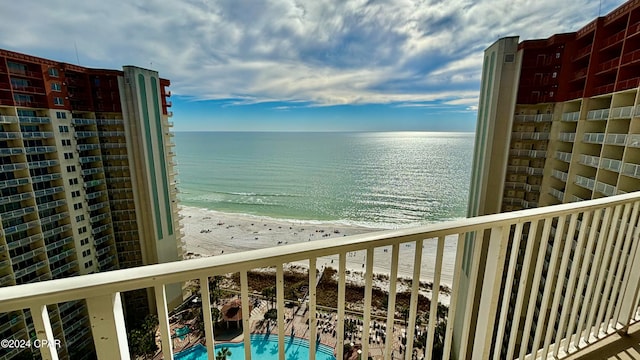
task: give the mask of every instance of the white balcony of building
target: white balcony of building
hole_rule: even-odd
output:
[[[606,144],[624,146],[626,146],[625,145],[627,141],[627,134],[607,134],[604,141],[605,145]]]
[[[560,151],[556,151],[555,154],[555,158],[562,161],[569,163],[571,162],[572,153],[564,152]]]
[[[627,136],[627,146],[638,148],[640,148],[640,134],[631,134]]]
[[[559,133],[558,138],[558,140],[565,142],[574,142],[575,140],[576,133],[569,133],[563,132],[565,133]]]
[[[600,158],[596,156],[587,155],[585,154],[581,154],[579,160],[580,163],[594,168],[599,168]]]
[[[174,359],[165,289],[167,285],[195,279],[206,285],[213,276],[239,272],[243,330],[241,337],[245,344],[250,344],[252,325],[248,276],[249,270],[271,266],[276,268],[277,334],[272,335],[279,345],[275,351],[283,360],[289,336],[285,330],[284,268],[287,264],[304,261],[314,270],[320,257],[336,256],[338,297],[334,317],[336,333],[335,356],[343,360],[347,318],[345,300],[347,258],[356,251],[363,256],[364,291],[361,316],[363,329],[368,330],[373,321],[371,314],[374,264],[383,247],[390,260],[388,308],[395,309],[401,248],[423,249],[423,245],[434,244],[435,254],[429,273],[433,282],[431,301],[437,303],[445,296],[441,291],[444,250],[456,248],[445,333],[441,339],[435,338],[437,321],[427,322],[425,349],[428,355],[437,341],[442,345],[442,358],[498,359],[503,358],[539,359],[580,357],[590,359],[603,358],[592,348],[600,346],[615,346],[617,333],[637,330],[639,322],[640,260],[639,232],[640,192],[594,200],[459,220],[414,228],[384,231],[217,256],[8,287],[0,289],[0,313],[30,309],[37,338],[54,343],[54,334],[47,310],[59,303],[85,299],[98,359],[130,359],[120,294],[125,291],[148,289],[155,292],[161,347],[164,359]],[[215,359],[209,287],[204,285],[201,290],[204,336],[209,359]],[[411,295],[407,328],[412,330],[416,325],[419,282],[412,280],[408,286]],[[308,278],[307,314],[316,314],[316,272],[310,271]],[[422,271],[427,251],[423,250],[401,261],[412,264],[414,280],[424,277]],[[400,331],[396,324],[397,332],[382,344],[380,358],[391,359]],[[370,354],[369,331],[356,330],[360,336],[362,354]],[[319,332],[316,316],[310,316],[307,337],[314,340]],[[40,347],[43,359],[58,359],[55,347]],[[411,350],[416,340],[413,331],[406,331],[403,342]],[[395,311],[389,311],[386,318],[386,329],[394,329]],[[310,341],[309,359],[315,359],[316,342]],[[461,287],[463,276],[466,280],[466,289],[481,289],[472,295]],[[250,346],[244,346],[245,359],[253,359]],[[436,319],[437,306],[431,306],[429,319]],[[412,359],[412,351],[404,351],[402,359]],[[473,249],[470,257],[463,257],[465,248]],[[480,261],[483,251],[489,261]],[[537,246],[541,241],[549,246]]]
[[[555,178],[560,180],[566,182],[568,178],[568,173],[555,169],[553,169],[551,175]]]
[[[563,113],[562,117],[562,121],[571,122],[577,122],[579,119],[580,115],[580,111],[577,111],[573,112]]]
[[[602,109],[592,110],[587,113],[587,120],[607,120],[609,116],[610,111],[607,107],[607,109]]]
[[[588,143],[597,144],[601,144],[604,142],[605,138],[605,134],[603,133],[585,133],[583,138],[583,142]]]
[[[594,190],[595,186],[595,180],[591,178],[584,177],[577,174],[575,183],[580,186],[587,189],[592,190]]]
[[[611,109],[610,114],[610,118],[613,119],[630,119],[634,113],[634,106],[626,106],[624,107],[616,107]]]

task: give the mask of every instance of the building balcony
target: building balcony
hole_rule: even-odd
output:
[[[553,168],[551,175],[553,177],[562,181],[566,182],[568,178],[568,173],[554,169]]]
[[[536,140],[548,140],[549,138],[549,133],[547,132],[513,132],[512,135],[512,139]]]
[[[51,123],[51,121],[49,117],[36,117],[24,116],[20,116],[18,121],[22,124],[28,124],[26,123],[33,124],[47,124]]]
[[[580,155],[579,163],[592,167],[597,169],[599,167],[600,159],[600,157],[583,154]]]
[[[640,179],[640,165],[631,163],[625,163],[622,167],[622,174],[639,179]]]
[[[575,183],[580,186],[587,189],[592,190],[596,189],[595,188],[595,180],[591,178],[584,177],[577,174]]]
[[[530,115],[515,115],[514,120],[516,122],[551,122],[552,120],[552,114],[532,114]]]
[[[559,133],[558,138],[558,140],[565,142],[573,142],[575,141],[576,133],[569,133],[565,132],[563,133]]]
[[[12,116],[0,115],[0,124],[5,124],[16,123],[18,122],[18,118],[16,116]]]
[[[616,194],[616,186],[611,185],[603,182],[597,181],[596,183],[595,190],[607,196],[612,196]]]
[[[622,161],[614,159],[605,158],[601,158],[600,164],[600,168],[615,172],[620,172],[620,171],[622,167]]]
[[[573,112],[563,113],[562,116],[561,120],[567,122],[577,122],[579,119],[580,115],[580,111],[575,111],[577,112]]]
[[[556,151],[555,154],[555,158],[564,162],[569,163],[571,162],[572,153],[564,152],[560,151]]]
[[[564,192],[554,188],[551,188],[549,192],[550,196],[551,195],[558,200],[562,202],[564,197]]]
[[[627,141],[627,134],[607,134],[604,140],[604,143],[607,144],[612,145],[625,146],[625,145]]]
[[[169,324],[169,314],[165,292],[169,284],[197,279],[203,284],[216,275],[239,272],[242,307],[243,337],[245,344],[251,343],[250,294],[248,284],[248,271],[271,266],[276,267],[276,326],[279,357],[283,360],[288,338],[285,317],[284,265],[304,261],[314,270],[320,257],[336,256],[338,304],[333,316],[336,332],[335,358],[344,359],[346,311],[346,264],[351,252],[362,252],[365,266],[361,317],[362,329],[369,329],[372,322],[373,266],[383,247],[390,259],[388,308],[395,309],[401,248],[422,249],[427,242],[432,242],[437,249],[432,273],[433,289],[430,300],[436,304],[446,295],[441,291],[444,249],[456,249],[447,322],[429,321],[426,334],[436,334],[436,325],[443,325],[444,333],[440,339],[444,359],[463,357],[456,354],[469,354],[470,359],[487,359],[491,353],[498,357],[504,347],[505,358],[549,358],[564,359],[574,356],[589,356],[594,346],[603,345],[619,332],[624,332],[639,323],[637,294],[640,289],[640,242],[637,224],[640,205],[640,192],[617,196],[516,212],[491,215],[407,229],[392,230],[163,264],[8,287],[0,289],[0,313],[29,309],[34,319],[35,332],[39,338],[53,343],[54,337],[47,309],[63,302],[85,300],[98,359],[128,359],[128,345],[120,293],[147,288],[155,292],[161,347],[164,359],[173,359],[173,342]],[[214,342],[209,287],[202,287],[201,292],[205,339],[212,360]],[[309,314],[317,314],[316,271],[310,271],[306,285],[310,290],[303,305]],[[417,324],[418,281],[413,281],[408,289],[411,297],[407,328],[414,329]],[[382,358],[390,360],[401,329],[395,324],[396,331],[382,347]],[[418,251],[413,258],[402,258],[413,263],[413,279],[422,278],[423,251]],[[309,317],[308,337],[314,340],[319,332],[317,317]],[[369,331],[356,330],[361,338],[363,354],[369,354]],[[417,339],[412,331],[406,331],[403,342],[411,350]],[[386,329],[394,329],[396,314],[393,310],[386,315]],[[526,241],[525,238],[554,239],[548,246],[536,247],[537,241]],[[55,348],[41,347],[42,358],[55,358]],[[428,335],[425,346],[430,350],[436,342],[435,335]],[[316,341],[310,341],[309,359],[315,359]],[[56,275],[65,268],[76,266],[78,262],[74,261],[51,272]],[[474,249],[476,256],[463,257],[464,248]],[[431,306],[429,319],[436,319],[437,306]],[[529,279],[530,286],[518,286],[520,279]],[[245,359],[251,359],[250,346],[245,346]],[[483,251],[490,260],[482,263],[479,255]],[[116,259],[111,256],[100,262],[106,265]],[[548,250],[552,255],[547,262],[541,261]],[[515,307],[510,309],[509,299],[515,298]],[[543,267],[548,275],[542,279]],[[481,291],[469,293],[477,287]]]
[[[603,133],[585,133],[583,138],[583,142],[585,143],[598,144],[603,144],[605,139],[605,134]]]
[[[602,109],[592,110],[587,113],[587,120],[607,120],[609,116],[610,110],[610,109],[606,108],[608,109]]]
[[[612,108],[610,112],[610,118],[613,119],[629,119],[633,116],[634,112],[634,106],[627,106],[623,107],[620,107]]]

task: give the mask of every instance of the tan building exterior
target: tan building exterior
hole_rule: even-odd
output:
[[[168,80],[158,78],[157,72],[128,66],[123,71],[90,69],[7,51],[0,50],[0,287],[178,260],[182,259],[182,234],[178,222],[176,198],[176,184],[170,128]],[[61,353],[62,357],[80,358],[91,354],[93,350],[86,306],[81,302],[60,304],[49,308],[56,339],[61,339],[66,350]],[[0,337],[17,334],[25,340],[34,336],[30,313],[23,311],[0,315]],[[124,301],[129,320],[134,322],[155,307],[153,291],[124,293]],[[174,305],[182,300],[181,285],[167,287],[167,298]],[[28,350],[0,349],[0,360],[28,354]]]
[[[511,211],[598,198],[640,190],[640,79],[637,75],[640,71],[640,1],[629,1],[607,15],[596,19],[575,33],[558,34],[546,39],[519,42],[517,37],[500,39],[485,51],[469,209],[469,216]],[[554,223],[546,239],[541,232],[526,241],[535,241],[534,251],[544,246],[548,248],[542,269],[554,263],[550,251],[558,224]],[[503,76],[495,62],[495,58],[504,65],[499,49],[510,49],[506,52],[515,58],[512,76]],[[515,303],[509,303],[509,317],[520,312],[522,318],[507,322],[507,333],[512,322],[523,326],[528,309],[516,309]],[[556,292],[567,286],[567,279],[546,279],[544,269],[539,282],[554,281]],[[545,318],[539,305],[543,294],[539,292],[531,333],[535,333],[538,317]],[[480,249],[472,249],[468,238],[464,258],[469,259]],[[470,289],[462,283],[468,295],[478,298],[482,289]],[[538,288],[533,279],[529,278],[520,283],[529,288]],[[525,240],[530,229],[526,223],[521,234]],[[481,263],[486,265],[490,261],[483,253]],[[519,259],[523,256],[525,245],[521,245]],[[518,289],[512,288],[513,300]],[[595,258],[601,254],[586,254]]]

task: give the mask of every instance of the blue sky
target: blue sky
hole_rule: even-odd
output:
[[[555,0],[347,0],[145,0],[87,0],[80,2],[64,0],[24,0],[6,2],[0,15],[0,48],[91,67],[120,69],[122,65],[135,65],[159,70],[161,76],[171,79],[175,131],[215,130],[304,131],[403,130],[474,131],[475,125],[483,50],[500,37],[518,35],[523,39],[545,38],[555,33],[575,31],[600,14],[605,14],[622,4],[621,0],[559,2]]]

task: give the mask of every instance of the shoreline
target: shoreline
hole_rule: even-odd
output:
[[[284,245],[360,234],[386,230],[327,221],[278,219],[255,215],[228,213],[182,205],[179,210],[180,220],[184,227],[185,257],[212,256]],[[423,244],[423,251],[420,281],[433,281],[437,246],[437,239],[426,239]],[[441,285],[451,287],[457,240],[457,235],[446,238],[443,259]],[[413,259],[415,243],[407,243],[400,246],[399,257],[398,277],[413,278],[413,261],[402,261],[402,259]],[[374,249],[374,274],[388,274],[391,262],[391,246]],[[357,281],[357,273],[363,273],[366,259],[366,250],[347,253],[347,268],[351,272],[350,281]],[[338,255],[317,258],[317,267],[338,267]],[[303,265],[307,262],[301,262],[297,265]]]

